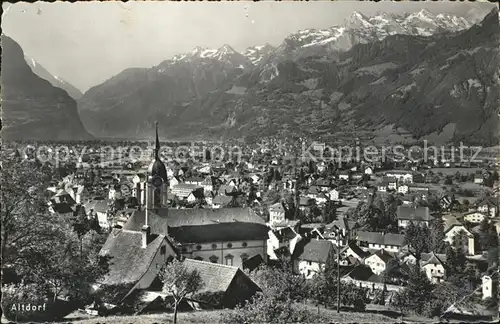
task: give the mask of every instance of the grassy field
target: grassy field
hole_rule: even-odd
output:
[[[117,323],[122,323],[126,324],[131,323],[145,324],[164,323],[173,323],[173,314],[168,313],[127,316],[91,317],[85,314],[79,313],[75,313],[65,318],[73,323],[84,324],[94,324],[103,323],[110,324]],[[400,317],[393,315],[388,316],[378,312],[372,311],[362,312],[342,311],[338,314],[335,310],[320,308],[319,313],[323,323],[330,323],[334,322],[345,323],[389,323],[400,322]],[[182,312],[178,314],[178,324],[217,323],[223,323],[221,319],[222,314],[228,311],[222,310],[215,311]],[[404,322],[413,322],[417,323],[432,322],[432,319],[412,318],[404,318]],[[311,312],[317,313],[317,308],[310,307]]]

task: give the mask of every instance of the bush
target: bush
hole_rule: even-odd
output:
[[[76,309],[75,305],[65,301],[59,300],[51,301],[35,283],[28,285],[7,285],[2,288],[2,308],[5,316],[9,321],[22,322],[41,322],[61,320]]]

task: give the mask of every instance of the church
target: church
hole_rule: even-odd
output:
[[[190,209],[178,209],[168,208],[169,180],[166,167],[160,158],[160,144],[158,134],[158,127],[156,127],[156,139],[153,160],[149,166],[147,174],[137,186],[143,190],[144,196],[142,200],[144,208],[134,211],[123,226],[123,230],[134,231],[142,231],[154,235],[165,235],[176,248],[178,253],[187,258],[244,268],[246,262],[257,259],[265,261],[267,257],[267,250],[266,246],[269,228],[265,225],[265,221],[250,208]]]

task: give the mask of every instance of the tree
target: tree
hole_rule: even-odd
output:
[[[310,314],[304,307],[300,307],[300,303],[307,296],[306,281],[302,276],[294,274],[292,270],[291,263],[287,261],[283,261],[281,267],[271,267],[263,265],[249,274],[250,276],[262,290],[244,305],[240,305],[232,312],[230,312],[224,316],[223,322],[228,323],[256,323],[271,322],[286,323],[310,321],[306,319]]]
[[[90,299],[91,285],[104,276],[108,270],[107,258],[97,255],[103,240],[97,233],[82,229],[80,223],[49,212],[45,199],[44,193],[48,185],[44,167],[28,161],[19,161],[4,155],[2,150],[2,165],[10,171],[2,173],[1,207],[2,225],[2,249],[3,267],[7,267],[13,270],[21,280],[21,286],[32,285],[38,285],[39,289],[38,294],[47,296],[52,302],[61,297],[82,306]]]
[[[430,235],[429,228],[425,225],[416,225],[411,221],[407,227],[406,226],[405,233],[405,244],[407,244],[415,250],[415,255],[418,263],[421,257],[421,253],[429,251],[429,239]]]
[[[429,230],[430,234],[429,245],[429,250],[436,253],[444,253],[446,245],[444,239],[445,238],[444,231],[444,222],[441,218],[437,218],[431,221]]]
[[[393,306],[399,309],[403,313],[414,312],[417,314],[423,314],[434,287],[427,277],[425,273],[421,271],[418,265],[413,265],[410,267],[408,284],[401,292],[396,293],[393,302]]]
[[[163,284],[163,291],[170,294],[174,300],[174,323],[177,323],[178,306],[184,299],[184,298],[197,292],[204,286],[200,275],[197,270],[189,271],[183,262],[175,259],[163,266],[159,273],[159,277]]]

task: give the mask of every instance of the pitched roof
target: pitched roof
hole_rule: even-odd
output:
[[[186,267],[189,271],[197,270],[199,273],[203,283],[203,288],[197,293],[210,292],[226,292],[238,272],[242,273],[238,275],[245,275],[238,267],[230,266],[214,263],[189,259],[185,259],[183,262]]]
[[[68,203],[56,203],[52,205],[54,212],[61,214],[71,213],[74,211]]]
[[[255,223],[265,225],[265,221],[250,208],[244,208],[197,209],[171,209],[161,208],[153,212],[149,213],[148,223],[151,227],[152,233],[167,233],[168,227],[194,226],[205,225],[210,225],[224,223]],[[135,211],[125,226],[126,229],[139,231],[144,224],[145,210]]]
[[[166,239],[164,235],[151,235],[151,240],[146,248],[142,248],[142,233],[137,231],[131,231],[119,229],[113,229],[102,248],[100,253],[104,255],[109,255],[113,258],[110,261],[109,271],[101,283],[108,285],[135,283],[147,272],[156,254],[160,247],[162,242]]]
[[[375,255],[379,258],[384,262],[387,263],[392,259],[394,259],[395,258],[384,250],[382,249],[377,251],[371,256]]]
[[[329,256],[331,252],[335,251],[333,243],[327,240],[320,240],[312,239],[308,241],[306,240],[300,241],[304,243],[302,244],[299,243],[294,252],[299,259],[313,262],[326,263]]]
[[[404,244],[404,239],[405,239],[404,235],[398,234],[388,233],[384,234],[384,233],[377,232],[357,231],[357,240],[359,241],[371,243],[376,244],[384,245],[403,246]]]
[[[428,264],[440,265],[444,265],[445,256],[436,254],[433,252],[430,253],[425,255],[422,255],[421,266],[422,267]],[[425,260],[424,258],[425,256]]]
[[[219,223],[221,224],[216,224],[193,226],[169,227],[168,234],[176,241],[180,243],[199,243],[237,241],[264,240],[268,239],[268,234],[269,228],[265,225],[254,223]]]
[[[402,206],[398,206],[397,209],[397,216],[398,220],[424,221],[429,221],[433,218],[430,215],[428,207],[420,207]]]
[[[380,277],[373,273],[371,269],[365,265],[360,265],[356,267],[349,273],[344,276],[355,280],[372,282],[376,283],[381,282],[381,281]]]
[[[442,217],[442,218],[444,222],[444,233],[448,232],[451,229],[455,226],[459,226],[464,225],[458,221],[455,216],[450,215],[446,215]]]
[[[370,253],[363,250],[355,243],[351,241],[351,243],[350,241],[346,247],[345,245],[344,251],[348,250],[346,249],[351,249],[353,253],[355,253],[358,257],[362,259],[370,255]]]
[[[228,196],[218,195],[219,196],[215,196],[212,201],[213,204],[220,204],[225,205],[229,203],[233,200],[233,198],[232,196]]]

